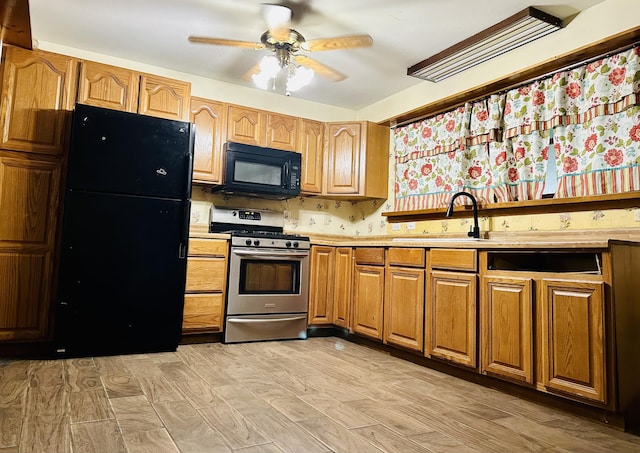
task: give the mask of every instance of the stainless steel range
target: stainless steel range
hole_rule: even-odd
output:
[[[229,263],[229,278],[223,342],[227,343],[287,339],[304,339],[307,335],[307,326],[310,241],[308,237],[283,233],[284,216],[282,212],[263,210],[231,208],[212,206],[210,232],[227,232],[231,234],[231,245]]]

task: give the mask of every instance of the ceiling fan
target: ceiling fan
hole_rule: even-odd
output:
[[[336,82],[344,80],[347,76],[299,52],[309,52],[369,47],[374,43],[369,35],[356,35],[319,39],[307,40],[297,31],[291,28],[292,11],[288,6],[276,4],[262,4],[262,14],[268,28],[261,36],[258,42],[254,42],[199,36],[189,36],[188,41],[195,43],[230,46],[258,50],[266,49],[273,52],[280,68],[290,67],[293,63],[313,70],[313,72]],[[260,62],[244,75],[247,79],[256,74],[260,71]]]

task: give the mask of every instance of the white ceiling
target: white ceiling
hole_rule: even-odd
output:
[[[370,34],[374,43],[371,48],[315,52],[309,56],[347,75],[347,80],[332,82],[316,76],[310,85],[293,94],[300,98],[351,109],[360,109],[422,81],[406,75],[407,68],[531,5],[562,18],[570,17],[604,0],[543,0],[533,5],[526,0],[287,0],[273,2],[292,6],[294,13],[292,26],[308,40],[356,34]],[[267,51],[188,43],[189,34],[257,42],[266,28],[260,12],[261,0],[29,0],[33,39],[90,51],[250,87],[252,83],[241,78]]]

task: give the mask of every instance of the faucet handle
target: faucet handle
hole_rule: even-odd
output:
[[[475,226],[471,226],[470,229],[471,230],[467,233],[468,237],[476,238],[479,239],[480,237],[480,231],[479,227]]]

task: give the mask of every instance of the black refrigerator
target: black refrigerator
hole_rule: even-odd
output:
[[[175,350],[180,341],[185,287],[194,136],[194,127],[191,123],[157,118],[78,104],[73,113],[64,206],[54,333],[55,353],[60,356],[86,356],[154,352]]]

